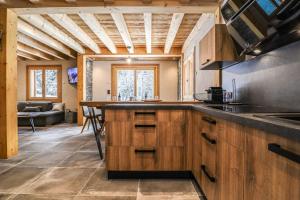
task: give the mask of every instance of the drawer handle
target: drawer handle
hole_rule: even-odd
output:
[[[210,62],[210,59],[206,59],[206,61],[201,64],[204,65]]]
[[[268,150],[279,155],[284,157],[288,159],[297,163],[300,163],[300,155],[297,154],[293,152],[286,150],[282,148],[281,147],[281,146],[275,143],[272,143],[268,144]]]
[[[206,133],[201,133],[201,136],[207,141],[211,144],[216,144],[216,140],[209,138]]]
[[[135,149],[135,153],[154,153],[157,151],[154,149]]]
[[[135,115],[156,115],[156,112],[135,112]]]
[[[211,124],[216,125],[216,120],[210,118],[205,116],[203,116],[202,119],[204,121]]]
[[[157,126],[154,124],[135,124],[135,128],[154,128]]]
[[[206,170],[206,166],[205,165],[201,165],[201,169],[209,180],[212,182],[216,182],[216,178],[209,175],[209,174]]]

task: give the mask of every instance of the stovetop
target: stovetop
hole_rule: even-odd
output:
[[[252,105],[210,105],[206,106],[208,107],[220,110],[227,112],[236,113],[296,113],[300,112],[292,109],[279,108],[273,107],[260,106]]]

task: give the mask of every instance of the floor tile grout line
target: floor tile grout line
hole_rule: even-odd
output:
[[[82,192],[82,191],[87,185],[91,179],[96,173],[98,169],[97,167],[93,173],[91,173],[91,174],[87,180],[83,185],[82,187],[75,196],[79,196]]]
[[[28,180],[29,181],[25,183],[21,186],[17,188],[15,193],[13,193],[17,195],[20,194],[25,194],[26,189],[29,188],[31,188],[29,187],[33,185],[31,184],[33,184],[39,179],[43,176],[53,171],[53,169],[51,168],[44,168],[45,170],[40,172],[37,176],[32,179]]]

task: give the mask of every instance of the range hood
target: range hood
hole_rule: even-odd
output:
[[[236,49],[240,55],[259,55],[296,41],[300,40],[300,0],[226,0],[223,4],[221,10],[223,16],[229,33],[232,37],[236,45]]]

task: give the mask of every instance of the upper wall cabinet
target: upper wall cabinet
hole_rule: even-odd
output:
[[[216,24],[207,34],[200,42],[200,61],[202,70],[212,70],[221,69],[233,64],[241,60],[241,59],[237,54],[232,40],[230,36],[227,31],[226,24]]]

